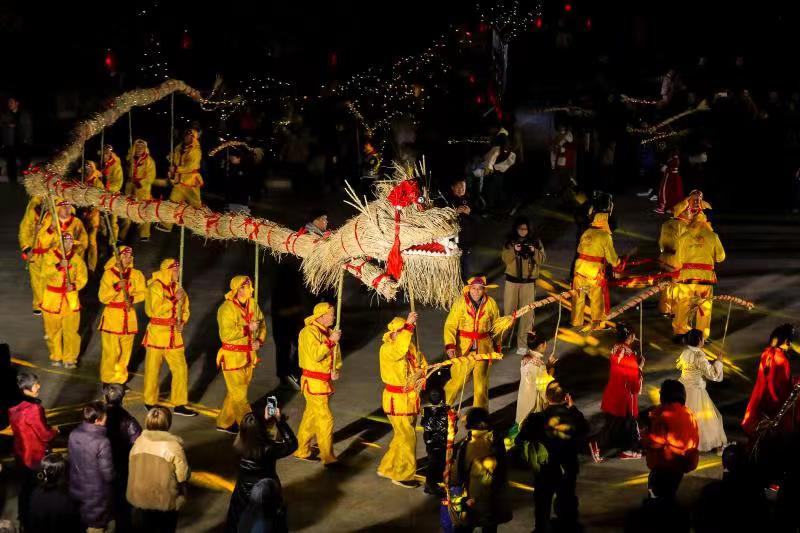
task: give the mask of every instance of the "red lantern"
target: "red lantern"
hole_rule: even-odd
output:
[[[469,83],[474,85],[476,82],[476,78],[474,74],[470,74],[468,77],[468,79]]]
[[[543,20],[541,16],[540,16],[536,18],[534,22],[534,25],[536,29],[541,29],[543,25]]]
[[[488,31],[489,29],[489,27],[487,23],[481,22],[479,25],[479,31],[480,33],[484,33]]]
[[[592,29],[592,19],[587,17],[586,22],[586,27],[587,31],[591,31]]]
[[[106,69],[112,76],[116,74],[117,68],[117,63],[116,58],[114,54],[111,49],[107,49],[104,58],[104,65]]]
[[[564,6],[564,7],[565,12],[569,12],[568,13],[572,11],[572,4],[568,3],[567,2]]]
[[[328,53],[328,65],[331,69],[335,69],[338,63],[338,57],[337,52],[333,51]]]
[[[479,94],[479,95],[476,96],[475,100],[476,104],[480,105],[483,104],[483,96]]]
[[[193,44],[191,36],[189,34],[188,30],[185,30],[181,40],[181,48],[185,50],[188,50],[192,48],[192,44]]]

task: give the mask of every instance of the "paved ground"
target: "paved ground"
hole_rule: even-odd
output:
[[[289,458],[279,464],[293,531],[437,531],[438,525],[437,503],[420,490],[403,490],[376,476],[374,471],[388,443],[391,431],[381,412],[377,357],[381,334],[391,316],[408,311],[400,305],[379,303],[354,281],[348,280],[343,311],[345,368],[331,405],[336,419],[336,449],[346,467],[333,471]],[[240,243],[206,243],[194,237],[188,240],[185,277],[194,312],[186,331],[190,369],[190,398],[205,416],[175,420],[174,431],[184,438],[193,473],[191,498],[181,515],[180,528],[186,531],[216,531],[224,518],[237,467],[229,436],[214,431],[214,417],[224,394],[224,385],[213,364],[217,345],[215,313],[231,275],[252,272],[253,248]],[[730,257],[719,270],[719,291],[755,300],[759,309],[749,313],[733,308],[725,351],[736,368],[727,367],[725,382],[708,387],[724,415],[731,439],[740,435],[736,429],[750,390],[757,355],[770,330],[782,321],[800,321],[800,304],[796,298],[798,266],[794,257],[800,243],[796,222],[777,215],[718,215],[712,218]],[[16,231],[26,201],[21,187],[0,184],[0,285],[4,304],[0,310],[0,340],[11,343],[14,356],[37,371],[43,382],[43,400],[53,424],[76,422],[81,404],[99,396],[96,279],[85,292],[84,351],[77,371],[49,368],[40,320],[30,315],[28,277],[16,252]],[[625,513],[637,505],[645,493],[646,468],[643,461],[609,461],[601,465],[585,464],[578,484],[583,521],[589,531],[618,531]],[[590,417],[596,415],[607,372],[606,358],[612,335],[585,338],[564,332],[558,345],[558,375],[574,393],[579,407]],[[549,255],[543,288],[564,282],[574,246],[574,227],[569,217],[554,206],[536,206],[528,210],[542,236]],[[661,380],[676,375],[673,364],[679,352],[669,341],[669,327],[650,301],[644,310],[646,353],[646,394],[639,400],[645,408]],[[646,200],[619,198],[616,203],[622,227],[614,236],[620,254],[636,248],[638,257],[654,256],[659,222]],[[512,354],[492,368],[491,410],[499,423],[508,425],[514,416],[519,358]],[[533,525],[530,477],[525,471],[513,468],[511,496],[515,517],[502,531],[530,531]],[[149,244],[136,245],[136,265],[148,275],[163,257],[177,253],[177,236],[157,233]],[[269,199],[260,210],[268,217],[298,228],[307,207],[286,194]],[[424,310],[420,327],[422,346],[431,360],[440,359],[443,312]],[[498,248],[507,223],[488,221],[478,260],[499,280]],[[680,495],[688,504],[709,479],[720,477],[719,459],[713,454],[702,457],[700,468],[683,482]],[[265,348],[250,391],[251,400],[277,388],[271,340]],[[134,353],[128,408],[141,419],[144,413],[141,400],[143,351]],[[0,475],[0,508],[4,517],[14,517],[16,485],[8,467]],[[300,396],[277,389],[279,398],[295,429],[304,403]],[[266,309],[275,281],[275,263],[267,257],[261,304]],[[720,340],[727,310],[719,305],[714,310],[713,337]],[[333,225],[344,220],[347,210],[335,197],[331,199]],[[4,464],[9,467],[11,439],[7,432],[0,439]],[[555,325],[556,307],[537,313],[537,321]],[[611,295],[615,304],[633,295],[633,291],[617,290]],[[627,319],[636,323],[639,314],[633,311]],[[424,457],[424,447],[418,443],[418,457]]]

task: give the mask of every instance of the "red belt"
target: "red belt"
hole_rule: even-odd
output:
[[[385,384],[385,390],[388,392],[398,394],[406,393],[414,391],[413,387],[409,388],[404,386]]]
[[[316,372],[304,369],[302,371],[302,376],[319,380],[327,382],[331,381],[331,373]]]
[[[600,257],[587,255],[580,253],[578,253],[578,258],[585,261],[597,263],[605,263],[605,259],[604,257]]]
[[[225,343],[223,343],[221,347],[224,350],[238,352],[243,352],[248,353],[253,351],[250,344],[244,345],[236,345]]]
[[[685,263],[682,265],[682,269],[701,270],[710,271],[714,271],[714,265],[710,264],[690,263]]]
[[[124,302],[111,302],[106,305],[109,308],[127,309],[128,307],[126,303]]]
[[[176,319],[172,318],[150,318],[150,324],[162,326],[176,326]]]
[[[67,292],[66,287],[61,287],[49,286],[48,284],[47,289],[48,291],[61,294],[65,294]]]
[[[47,253],[48,249],[46,248],[34,248],[31,250],[33,254],[42,254]]]
[[[488,332],[481,333],[477,332],[473,332],[458,330],[458,335],[461,337],[470,339],[474,340],[478,340],[485,339],[490,337],[490,333]]]

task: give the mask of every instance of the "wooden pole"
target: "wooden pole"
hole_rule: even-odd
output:
[[[408,282],[407,287],[411,313],[412,312],[416,312],[415,307],[415,300],[412,285]],[[413,334],[416,348],[419,352],[419,318],[418,318],[415,326]]]
[[[255,254],[254,277],[254,300],[258,305],[259,293],[259,257],[259,251],[260,247],[257,242],[255,245]]]
[[[340,330],[342,301],[343,291],[344,269],[343,266],[339,273],[338,283],[337,300],[336,315],[336,319],[335,330]]]
[[[132,126],[132,112],[130,109],[128,112],[128,123],[129,145],[129,150],[132,150],[133,143]]]

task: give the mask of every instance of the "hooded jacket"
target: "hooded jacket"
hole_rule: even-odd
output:
[[[230,289],[225,296],[225,300],[218,309],[217,316],[219,335],[222,345],[217,354],[216,362],[218,367],[225,371],[237,370],[255,365],[258,361],[256,351],[252,349],[252,344],[256,340],[263,344],[267,334],[266,325],[262,311],[252,297],[248,298],[244,304],[237,300],[236,295],[238,290],[249,278],[245,276],[235,276],[230,283]],[[249,331],[249,323],[254,320],[259,321],[259,328],[254,332]]]
[[[182,439],[168,432],[145,430],[135,442],[130,454],[127,494],[128,502],[134,507],[147,510],[168,511],[178,511],[185,501],[179,485],[188,481],[190,477],[190,471],[185,455]]]
[[[143,343],[144,347],[162,349],[175,349],[184,347],[182,333],[177,326],[187,323],[190,315],[188,296],[185,296],[180,304],[176,294],[178,287],[177,282],[172,281],[172,272],[169,267],[172,260],[164,260],[161,265],[161,269],[153,273],[147,284],[147,295],[145,301],[145,311],[150,320]],[[177,317],[180,311],[180,319]]]
[[[146,295],[146,282],[142,272],[134,268],[133,261],[127,270],[121,274],[118,269],[115,257],[111,257],[104,266],[104,272],[100,282],[98,297],[101,303],[105,305],[98,329],[103,332],[121,335],[128,334],[136,334],[138,330],[138,324],[135,310],[125,306],[125,299],[120,282],[124,279],[126,284],[131,306],[144,300]]]
[[[156,167],[155,162],[151,156],[146,142],[138,138],[133,144],[144,144],[144,152],[136,158],[133,147],[127,155],[128,173],[129,180],[125,190],[126,194],[133,194],[136,199],[145,200],[152,198],[151,188],[156,178]]]

